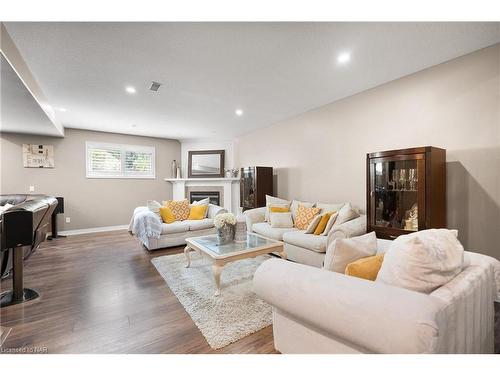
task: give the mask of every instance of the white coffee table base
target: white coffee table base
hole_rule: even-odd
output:
[[[259,251],[252,252],[248,252],[244,254],[240,254],[229,258],[216,259],[208,256],[208,257],[212,262],[212,271],[216,288],[214,296],[219,296],[221,292],[221,285],[220,280],[222,271],[225,265],[232,262],[237,260],[246,259],[269,253],[270,252],[263,252],[261,248]],[[187,262],[185,267],[189,269],[191,263],[190,251],[196,251],[202,254],[203,252],[196,249],[191,248],[190,246],[186,246],[184,250],[184,254],[186,258]],[[287,259],[286,253],[283,249],[282,251],[278,252],[281,258],[285,260]]]

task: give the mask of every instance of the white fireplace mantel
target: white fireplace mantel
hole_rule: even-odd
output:
[[[165,178],[164,180],[168,182],[176,183],[181,182],[201,182],[206,181],[211,182],[215,182],[219,181],[224,182],[230,181],[231,182],[235,182],[241,180],[237,177],[233,178],[225,178],[220,177],[222,178]]]
[[[186,187],[193,186],[204,186],[211,187],[209,186],[222,187],[223,191],[223,207],[229,212],[238,213],[239,189],[239,178],[219,178],[164,178],[166,182],[172,183],[173,187],[173,200],[181,200],[186,198]]]

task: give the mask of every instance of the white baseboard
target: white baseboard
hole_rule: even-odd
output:
[[[124,230],[129,228],[129,225],[118,225],[114,226],[109,226],[103,227],[89,228],[72,230],[62,231],[58,232],[58,234],[68,236],[82,234],[95,233],[112,231],[119,230]]]

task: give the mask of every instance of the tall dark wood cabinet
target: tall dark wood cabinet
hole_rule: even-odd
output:
[[[241,168],[240,187],[240,205],[243,211],[254,208],[266,206],[266,195],[273,195],[273,167],[264,167],[256,166],[254,167],[249,167]]]
[[[415,148],[369,153],[366,160],[367,182],[367,232],[375,231],[378,238],[393,239],[403,234],[407,234],[419,230],[446,227],[446,150],[430,146]]]

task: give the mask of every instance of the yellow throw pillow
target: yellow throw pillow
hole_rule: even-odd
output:
[[[326,212],[328,213],[323,214],[313,234],[316,235],[321,235],[325,229],[329,220],[331,216],[334,212]]]
[[[309,223],[313,220],[316,215],[318,215],[321,209],[319,208],[311,207],[311,208],[303,206],[299,204],[298,206],[296,215],[295,220],[295,227],[298,229],[303,230],[307,229]]]
[[[178,201],[171,200],[163,202],[165,207],[169,207],[172,213],[177,221],[182,221],[188,219],[190,212],[190,207],[189,203],[187,199],[182,200]]]
[[[368,280],[375,281],[383,262],[384,254],[380,254],[375,256],[365,257],[357,260],[347,265],[345,271],[346,275],[352,276]]]
[[[269,209],[271,213],[283,213],[290,212],[290,209],[288,207],[280,206],[270,206]]]
[[[163,206],[159,208],[159,212],[163,222],[168,224],[172,223],[176,221],[175,215],[174,215],[169,207]]]
[[[190,209],[188,220],[201,220],[205,218],[205,215],[208,208],[208,205],[192,205]]]

